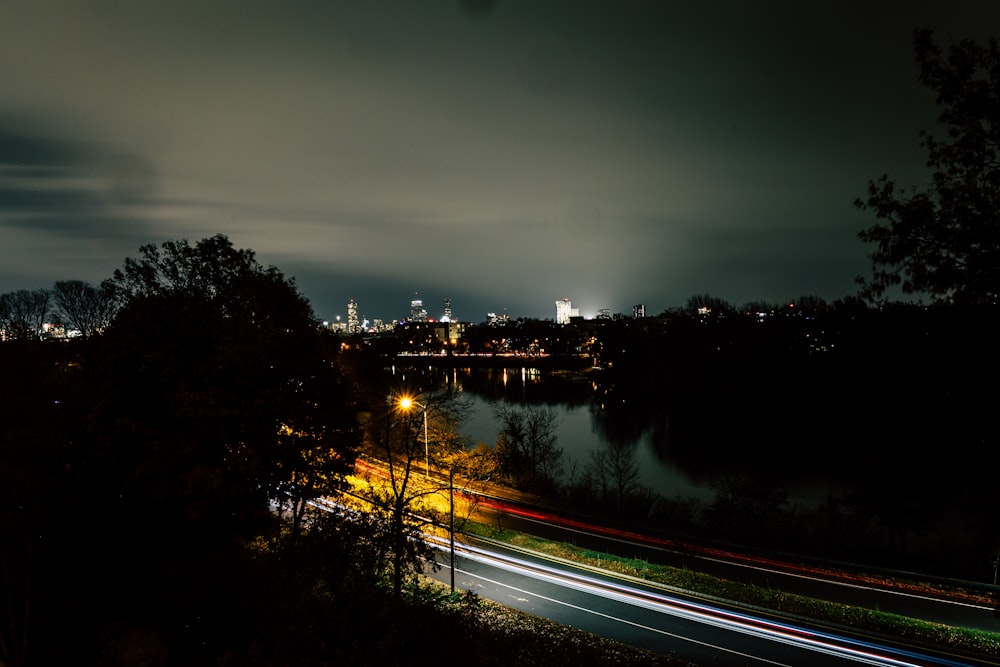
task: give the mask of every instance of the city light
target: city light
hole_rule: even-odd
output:
[[[399,407],[405,411],[409,411],[413,407],[417,407],[422,409],[425,452],[425,479],[429,479],[429,448],[428,439],[427,416],[428,407],[413,400],[412,398],[404,396],[399,399]]]

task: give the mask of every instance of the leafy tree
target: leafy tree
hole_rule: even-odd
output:
[[[37,340],[41,338],[46,318],[49,316],[50,294],[46,289],[36,290],[18,290],[0,295],[0,333],[6,340]]]
[[[253,251],[236,249],[224,234],[199,241],[193,248],[186,239],[168,241],[157,247],[154,243],[140,246],[140,258],[125,258],[123,267],[115,270],[112,277],[102,284],[110,295],[123,306],[139,298],[168,295],[183,295],[211,300],[231,298],[230,290],[248,277],[265,273],[257,261]],[[272,267],[266,273],[273,274],[278,271]]]
[[[109,396],[122,402],[129,419],[116,423],[135,442],[169,441],[155,446],[155,451],[189,455],[188,459],[173,459],[180,465],[196,465],[190,473],[210,476],[199,484],[179,487],[207,491],[227,477],[236,487],[222,493],[291,499],[299,517],[305,501],[336,489],[351,466],[358,438],[349,389],[322,345],[317,322],[306,299],[275,267],[262,268],[251,250],[236,250],[225,236],[218,235],[191,246],[184,240],[142,247],[140,260],[129,259],[102,287],[123,308],[106,336],[109,369],[116,373]],[[226,505],[217,498],[209,503],[222,511]]]
[[[946,137],[938,138],[926,131],[921,132],[921,144],[927,151],[927,166],[932,170],[931,181],[922,189],[904,190],[886,175],[868,185],[867,197],[854,202],[859,208],[873,211],[878,219],[884,221],[860,232],[859,239],[875,246],[870,255],[873,273],[870,280],[858,276],[863,296],[874,301],[883,298],[889,287],[900,286],[904,294],[925,294],[937,301],[953,303],[994,303],[1000,291],[1000,81],[1000,48],[995,37],[985,45],[962,39],[944,52],[934,41],[931,29],[915,31],[915,50],[920,82],[935,92]]]
[[[168,242],[159,249],[147,246],[139,260],[129,260],[103,286],[122,308],[103,336],[95,338],[82,365],[91,384],[87,447],[80,449],[74,475],[87,478],[86,498],[76,506],[101,509],[93,521],[77,518],[92,547],[86,579],[102,584],[90,594],[104,601],[106,616],[94,613],[94,636],[119,623],[131,628],[142,615],[153,627],[184,627],[183,642],[193,650],[204,642],[229,642],[238,623],[218,602],[246,595],[250,559],[245,546],[255,536],[274,534],[278,526],[268,500],[281,499],[295,508],[295,530],[301,528],[306,502],[339,489],[352,466],[358,439],[353,393],[323,343],[309,304],[277,269],[260,267],[250,250],[234,250],[226,237],[216,236],[191,247],[185,242]],[[134,622],[119,616],[126,609],[141,609]]]
[[[51,294],[54,302],[54,313],[63,323],[79,331],[81,336],[86,339],[105,330],[113,318],[115,310],[113,302],[103,289],[79,280],[56,281]]]
[[[291,535],[294,541],[302,532],[304,519],[312,501],[342,489],[344,477],[353,470],[355,445],[359,438],[355,430],[354,416],[350,412],[351,405],[345,400],[343,383],[339,377],[330,373],[316,373],[307,376],[299,383],[287,387],[283,402],[287,408],[276,436],[276,454],[269,487],[275,490],[277,504],[281,510],[287,505],[291,510]]]

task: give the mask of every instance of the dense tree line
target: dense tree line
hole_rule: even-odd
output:
[[[104,289],[79,280],[56,281],[52,289],[18,290],[0,295],[0,340],[37,340],[58,335],[80,336],[86,338],[103,331],[113,319],[116,309],[114,301]]]
[[[626,508],[620,517],[649,523],[653,513],[666,525],[712,538],[831,555],[891,566],[920,567],[983,579],[1000,538],[992,512],[992,482],[998,463],[992,407],[1000,398],[996,384],[981,381],[1000,373],[1000,314],[994,306],[959,307],[899,304],[880,308],[830,310],[819,316],[761,318],[738,314],[719,319],[705,319],[683,312],[644,321],[622,321],[604,329],[599,369],[592,372],[594,421],[610,448],[595,454],[590,486],[578,477],[565,493],[580,501]],[[683,499],[657,498],[633,484],[627,493],[612,492],[611,481],[629,479],[628,451],[647,441],[659,455],[697,479],[718,484],[716,504],[705,506]],[[811,481],[817,489],[829,488],[822,521],[804,519],[817,508],[797,507],[786,498],[794,485]],[[847,525],[852,526],[852,540],[843,539]]]
[[[73,283],[57,284],[55,301],[69,314],[69,302],[79,305],[80,337],[67,343],[47,342],[40,334],[44,299],[18,293],[4,300],[8,337],[0,347],[0,534],[0,660],[11,667],[34,664],[166,664],[212,662],[218,664],[338,664],[366,652],[365,622],[377,627],[366,638],[408,635],[409,631],[384,634],[387,615],[407,617],[396,596],[378,594],[392,572],[374,554],[393,551],[394,543],[375,514],[310,512],[312,500],[337,494],[351,471],[365,436],[358,415],[368,407],[352,367],[337,357],[338,346],[325,339],[307,301],[277,269],[259,266],[252,251],[235,249],[226,237],[216,236],[191,245],[181,240],[143,248],[99,288]],[[97,327],[81,324],[94,312],[111,315]],[[96,312],[82,308],[93,300],[103,305]]]
[[[581,323],[579,335],[593,340],[593,367],[584,374],[545,374],[545,382],[518,383],[516,393],[504,392],[503,368],[467,373],[462,387],[498,405],[493,479],[614,518],[706,539],[723,539],[761,547],[983,580],[993,576],[989,564],[1000,546],[991,509],[992,474],[1000,460],[993,444],[992,406],[1000,399],[996,386],[979,381],[1000,371],[1000,321],[995,307],[898,303],[870,306],[853,297],[831,303],[807,295],[785,304],[735,307],[709,295],[697,295],[685,307],[653,317]],[[649,441],[656,454],[695,478],[715,486],[714,501],[659,496],[637,482],[636,447]],[[591,406],[594,424],[607,444],[578,469],[563,462],[550,405]],[[808,505],[795,498],[809,493]]]

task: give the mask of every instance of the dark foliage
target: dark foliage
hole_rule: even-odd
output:
[[[869,183],[867,197],[856,202],[859,207],[873,211],[886,224],[877,224],[859,233],[860,239],[875,246],[871,255],[873,274],[870,280],[858,278],[866,298],[882,299],[890,287],[900,286],[904,294],[927,295],[936,300],[962,304],[995,302],[1000,291],[1000,48],[995,38],[984,46],[967,39],[953,44],[946,53],[934,42],[931,30],[922,28],[915,33],[915,57],[920,70],[920,82],[935,92],[941,110],[939,118],[946,135],[942,138],[925,131],[921,136],[931,174],[930,182],[921,190],[910,192],[900,188],[887,176]]]
[[[535,407],[516,409],[503,405],[496,405],[495,416],[500,425],[496,447],[496,456],[500,473],[516,487],[534,493],[552,495],[557,487],[562,473],[562,449],[558,446],[555,433],[557,422],[556,413],[550,409]]]
[[[0,347],[6,394],[0,402],[0,483],[4,617],[0,658],[11,665],[73,663],[124,664],[143,656],[154,665],[184,663],[229,651],[264,612],[266,585],[248,544],[279,529],[268,502],[276,497],[299,502],[334,491],[352,465],[358,439],[351,392],[321,342],[309,305],[277,270],[259,268],[248,251],[234,251],[223,236],[190,247],[167,243],[164,257],[147,248],[144,262],[127,262],[127,271],[106,284],[122,308],[104,335],[70,344],[6,343]]]
[[[104,331],[113,319],[115,312],[115,304],[104,289],[79,280],[56,281],[51,293],[54,309],[53,315],[69,330],[76,330],[84,339]]]
[[[746,314],[708,323],[695,316],[667,316],[654,325],[624,322],[607,334],[602,370],[596,374],[595,420],[612,442],[636,443],[645,434],[659,454],[702,481],[745,479],[779,490],[797,482],[816,482],[836,488],[838,496],[827,505],[830,534],[816,534],[818,524],[803,527],[810,543],[796,541],[791,523],[778,525],[786,509],[792,522],[793,506],[774,513],[765,526],[762,512],[747,512],[754,502],[748,484],[719,486],[721,503],[705,516],[704,535],[794,549],[895,566],[918,567],[980,577],[999,537],[990,517],[992,478],[1000,459],[996,449],[992,407],[1000,398],[996,384],[982,380],[1000,375],[1000,315],[994,306],[963,307],[898,305],[879,309],[857,309],[854,304],[840,304],[817,316],[784,315],[763,320]],[[849,523],[851,538],[825,542]],[[933,544],[964,545],[960,548],[924,548]]]

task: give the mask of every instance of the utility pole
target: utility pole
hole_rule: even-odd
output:
[[[455,546],[454,523],[454,466],[449,466],[449,495],[450,517],[449,523],[450,541],[451,587],[451,593],[454,594],[455,590]]]
[[[992,563],[994,570],[993,588],[992,593],[994,604],[994,616],[1000,616],[1000,589],[998,589],[998,569],[1000,569],[1000,550],[998,550],[997,554]]]

